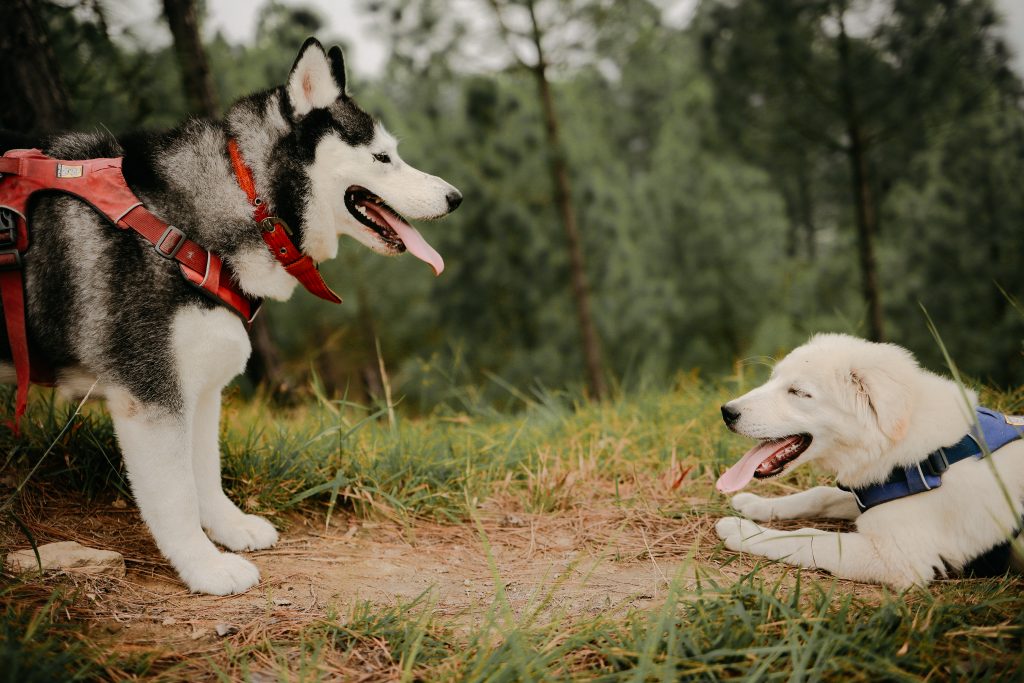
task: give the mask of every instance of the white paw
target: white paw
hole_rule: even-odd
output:
[[[234,509],[233,514],[225,515],[206,526],[210,539],[233,551],[256,550],[268,548],[274,545],[278,539],[278,532],[267,520],[256,515],[244,514]]]
[[[192,592],[216,595],[226,595],[245,591],[258,583],[260,576],[258,568],[252,563],[240,556],[228,553],[220,553],[202,561],[198,561],[180,573],[181,578]]]
[[[731,550],[740,551],[749,550],[749,542],[764,534],[766,530],[750,520],[734,517],[726,517],[719,520],[716,524],[716,531],[720,539],[724,541],[726,547]]]
[[[731,504],[736,511],[750,519],[757,521],[772,521],[772,505],[770,500],[751,493],[743,492],[732,497]]]

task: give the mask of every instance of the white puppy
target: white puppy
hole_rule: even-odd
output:
[[[768,383],[721,407],[728,428],[761,441],[717,481],[720,492],[737,492],[753,478],[772,477],[811,461],[835,474],[842,488],[820,487],[773,499],[742,492],[731,499],[733,508],[754,521],[824,517],[856,521],[856,533],[840,533],[811,529],[778,532],[738,517],[721,518],[715,529],[727,547],[804,567],[821,569],[846,579],[884,584],[900,589],[923,584],[986,556],[1010,557],[1008,541],[1020,528],[1024,493],[1024,440],[1017,439],[1023,420],[976,408],[975,392],[963,392],[956,383],[920,368],[909,352],[895,345],[873,343],[845,335],[826,334],[814,337],[777,364]],[[983,428],[984,439],[991,445],[974,457],[977,424]]]

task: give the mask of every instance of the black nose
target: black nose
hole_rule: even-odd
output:
[[[730,427],[740,418],[740,412],[726,404],[721,406],[721,411],[725,424]]]
[[[453,190],[448,193],[446,198],[449,212],[453,211],[461,205],[464,196],[457,190]]]

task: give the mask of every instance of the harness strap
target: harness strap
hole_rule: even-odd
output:
[[[15,369],[17,383],[15,412],[13,418],[8,424],[17,437],[19,433],[20,419],[26,410],[28,388],[30,380],[30,370],[25,315],[24,293],[19,270],[4,270],[0,275],[0,293],[5,314],[7,336]]]
[[[853,493],[861,513],[881,504],[941,487],[942,476],[951,465],[970,458],[981,458],[1011,442],[1024,437],[1024,418],[1009,416],[984,407],[977,407],[976,411],[977,425],[972,425],[971,431],[955,444],[938,449],[919,462],[907,467],[896,467],[882,483],[859,487],[847,487],[840,483],[839,488]]]
[[[245,162],[237,143],[233,138],[229,138],[227,148],[238,183],[253,207],[253,219],[260,228],[263,239],[274,258],[313,295],[333,303],[342,303],[342,299],[326,284],[315,261],[309,256],[304,254],[291,240],[292,231],[282,218],[271,215],[266,201],[258,195],[252,171]]]

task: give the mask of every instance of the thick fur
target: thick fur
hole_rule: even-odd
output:
[[[965,568],[994,549],[1006,556],[1006,542],[1019,530],[1024,498],[1024,441],[1014,441],[987,458],[965,460],[951,466],[938,489],[882,504],[860,514],[852,493],[824,486],[777,498],[766,498],[747,492],[732,497],[732,507],[748,518],[730,517],[720,519],[715,528],[727,547],[804,567],[822,569],[845,579],[884,584],[901,590]],[[894,467],[915,464],[936,449],[957,443],[969,430],[977,397],[952,381],[921,369],[908,351],[892,344],[878,344],[843,335],[818,335],[777,364],[767,383],[726,405],[740,415],[731,426],[738,433],[759,439],[809,433],[814,441],[785,471],[811,461],[835,474],[840,483],[854,487],[883,482]],[[856,533],[834,533],[809,528],[796,531],[771,530],[754,522],[803,518],[832,518],[856,521]]]
[[[158,545],[192,591],[218,594],[244,591],[260,580],[256,566],[239,556],[219,551],[210,539],[234,551],[266,548],[276,543],[277,533],[267,520],[241,512],[223,493],[220,481],[218,429],[221,389],[244,368],[251,347],[241,320],[193,290],[170,262],[134,233],[117,230],[85,204],[68,196],[44,195],[29,208],[31,244],[25,260],[28,328],[32,357],[56,369],[60,387],[74,395],[90,389],[107,398],[137,504]],[[302,46],[286,85],[242,99],[231,107],[223,121],[191,120],[173,131],[112,136],[108,133],[67,134],[36,142],[3,137],[4,149],[37,145],[54,158],[73,159],[122,156],[126,182],[152,212],[183,230],[194,241],[221,254],[234,270],[243,289],[253,296],[287,300],[297,283],[270,255],[252,219],[252,207],[237,183],[227,152],[227,140],[234,137],[253,172],[259,194],[294,230],[300,247],[318,262],[336,256],[339,235],[347,235],[382,253],[394,250],[348,212],[342,199],[348,186],[357,184],[371,190],[409,218],[432,219],[447,214],[459,192],[445,181],[407,166],[398,156],[395,140],[346,93],[343,55],[336,46],[328,54],[314,38]],[[0,324],[0,381],[15,381],[6,332]]]

